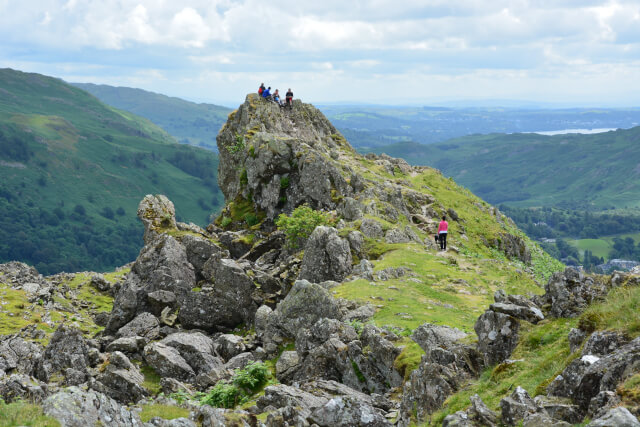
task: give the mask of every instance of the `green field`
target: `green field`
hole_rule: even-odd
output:
[[[609,236],[605,236],[598,239],[569,239],[565,241],[579,250],[581,256],[583,255],[585,250],[590,250],[594,256],[602,257],[607,261],[609,258],[609,253],[613,247],[613,239],[617,237],[623,239],[629,237],[633,239],[636,243],[640,242],[640,233],[631,233],[627,234],[621,234]]]

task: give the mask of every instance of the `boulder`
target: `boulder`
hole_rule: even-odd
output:
[[[586,277],[583,273],[572,268],[568,267],[564,272],[558,272],[553,274],[545,286],[545,294],[543,298],[547,303],[551,305],[550,314],[555,317],[576,317],[593,301],[606,295],[607,288],[603,283],[597,282],[591,277]]]
[[[440,325],[435,325],[427,323],[424,323],[414,330],[411,336],[412,339],[426,352],[436,347],[448,348],[454,345],[454,343],[466,337],[468,335],[456,328]]]
[[[366,237],[375,239],[380,238],[384,236],[384,231],[382,225],[377,221],[370,218],[366,218],[362,220],[360,227],[360,232]]]
[[[518,386],[510,396],[503,398],[500,402],[502,422],[508,425],[515,425],[520,421],[528,414],[532,414],[538,411],[538,409],[533,399],[531,399],[526,390]]]
[[[201,332],[194,332],[190,333],[184,332],[177,332],[169,335],[160,341],[160,343],[176,349],[182,357],[193,370],[196,374],[201,373],[205,373],[209,371],[223,366],[223,361],[214,355],[214,344],[212,340]]]
[[[167,229],[175,229],[177,226],[175,216],[175,208],[172,202],[164,195],[146,195],[140,203],[138,207],[137,214],[139,218],[142,222],[145,228],[144,237],[145,245],[151,237],[151,233],[161,232]]]
[[[547,414],[543,412],[539,412],[535,413],[528,413],[524,418],[522,423],[522,427],[569,427],[572,425],[564,421],[557,420],[552,418]]]
[[[576,390],[584,374],[588,367],[597,361],[599,357],[591,355],[585,355],[570,362],[560,375],[556,376],[547,388],[547,391],[550,396],[569,397],[573,397]]]
[[[106,346],[106,351],[110,353],[117,351],[122,352],[126,354],[137,354],[142,352],[145,346],[148,342],[148,340],[142,337],[138,336],[131,336],[129,337],[125,337],[119,338],[113,341]]]
[[[79,329],[72,327],[68,327],[63,324],[56,330],[51,339],[37,368],[37,377],[43,381],[48,382],[52,375],[59,373],[65,376],[65,384],[70,385],[77,385],[86,381],[90,362],[88,354],[89,348]]]
[[[496,312],[488,309],[487,311],[479,317],[474,326],[474,330],[478,336],[478,349],[483,354],[486,365],[493,365],[501,362],[508,358],[517,344],[518,340],[519,323],[515,318],[506,314]]]
[[[338,205],[338,214],[343,217],[347,221],[354,221],[362,218],[364,206],[360,202],[356,200],[351,197],[345,197],[343,201]]]
[[[11,372],[31,375],[40,362],[42,355],[42,349],[37,345],[27,341],[15,335],[0,336],[0,377],[5,373]]]
[[[228,360],[237,355],[246,351],[246,346],[243,337],[238,335],[230,334],[222,334],[213,341],[213,348],[216,353],[221,356],[224,360]]]
[[[628,342],[628,338],[623,334],[613,331],[596,331],[588,338],[583,348],[582,355],[589,355],[604,356],[611,353]]]
[[[92,390],[84,391],[78,387],[72,386],[49,397],[44,401],[42,406],[44,414],[58,420],[63,427],[82,427],[102,425],[115,425],[125,427],[142,427],[143,424],[136,412],[131,412],[111,398],[101,393]]]
[[[544,316],[541,310],[535,307],[524,306],[506,303],[495,303],[490,305],[490,310],[500,313],[506,314],[518,319],[524,320],[535,324],[544,319]]]
[[[209,269],[211,273],[210,279],[214,286],[204,286],[200,292],[189,292],[181,306],[178,318],[185,328],[195,328],[210,331],[226,331],[242,324],[252,324],[258,307],[251,297],[256,287],[253,281],[236,261],[229,259],[214,260],[210,259],[205,266],[205,270]]]
[[[468,411],[469,419],[478,424],[484,426],[494,426],[498,424],[498,415],[487,407],[478,394],[476,394],[470,397],[471,406]]]
[[[199,278],[203,278],[200,275],[206,262],[212,257],[224,258],[228,256],[226,252],[219,246],[205,237],[188,234],[182,237],[180,241],[186,250],[187,259],[199,276]]]
[[[144,377],[137,368],[129,360],[123,353],[116,351],[110,355],[105,368],[96,378],[96,384],[94,388],[121,403],[125,404],[138,401],[147,395],[147,390],[141,385],[144,381]]]
[[[442,427],[473,427],[474,425],[470,419],[467,413],[463,411],[457,411],[456,413],[448,415],[443,419]]]
[[[0,375],[0,399],[7,403],[22,400],[32,402],[41,402],[47,396],[48,392],[47,384],[40,383],[36,378],[20,373],[15,373],[7,376]]]
[[[596,419],[604,415],[605,412],[612,408],[617,407],[620,403],[620,398],[616,392],[610,391],[600,391],[596,396],[591,399],[588,409],[587,414],[591,419]]]
[[[193,369],[180,354],[177,349],[160,342],[155,342],[146,346],[144,350],[144,356],[145,360],[159,375],[174,378],[185,381],[190,381],[195,377],[195,373]]]
[[[152,313],[145,312],[138,315],[131,321],[117,331],[116,338],[140,336],[150,341],[159,338],[160,326],[157,318]]]
[[[315,410],[325,405],[330,400],[325,397],[320,397],[298,388],[282,384],[267,387],[264,389],[264,395],[257,399],[257,406],[262,413],[266,407],[280,408],[291,407],[295,408],[300,416],[305,420]]]
[[[310,421],[315,423],[321,427],[340,427],[363,426],[377,427],[392,426],[380,412],[376,411],[373,407],[359,400],[347,397],[336,397],[328,401],[321,407],[314,410],[309,417]]]
[[[349,244],[346,239],[339,237],[336,229],[331,227],[319,226],[313,232],[306,243],[304,253],[299,279],[318,283],[328,280],[342,281],[351,271],[352,267],[352,258]]]
[[[300,367],[301,360],[296,351],[284,351],[281,355],[276,364],[276,378],[282,383],[290,383],[293,379],[296,372]]]
[[[624,407],[617,407],[609,410],[600,417],[590,422],[586,427],[609,427],[613,426],[618,427],[640,427],[640,421]]]

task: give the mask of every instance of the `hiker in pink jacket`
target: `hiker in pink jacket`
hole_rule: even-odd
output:
[[[438,239],[440,243],[440,249],[442,250],[446,250],[446,240],[448,232],[448,224],[446,220],[445,221],[446,216],[443,216],[438,228]]]

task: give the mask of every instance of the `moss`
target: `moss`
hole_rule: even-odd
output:
[[[143,422],[148,422],[155,417],[159,417],[168,420],[179,418],[189,418],[190,412],[188,409],[183,408],[175,406],[156,404],[149,405],[143,405],[140,413],[140,417]]]
[[[398,372],[402,375],[405,381],[409,379],[411,372],[416,369],[419,365],[422,357],[425,353],[419,345],[409,338],[404,338],[401,343],[405,346],[394,362],[394,366]]]
[[[280,178],[280,188],[283,189],[283,190],[288,188],[290,184],[289,181],[289,177],[285,177],[287,176]]]
[[[157,395],[161,390],[160,382],[161,378],[152,367],[146,365],[142,366],[140,370],[144,377],[143,387],[148,390],[151,395]]]
[[[636,406],[640,405],[640,373],[637,373],[630,377],[617,387],[617,392],[621,397],[624,403],[628,406]]]
[[[366,379],[362,372],[360,370],[357,364],[354,360],[351,360],[351,364],[355,374],[358,379],[358,381],[362,383],[366,383]]]

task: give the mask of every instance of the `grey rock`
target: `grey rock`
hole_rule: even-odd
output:
[[[228,360],[224,365],[224,368],[229,370],[240,369],[245,368],[248,364],[256,361],[256,358],[254,354],[250,352],[245,352],[237,355]]]
[[[90,361],[88,355],[89,348],[80,330],[72,327],[61,325],[53,335],[37,368],[37,377],[43,381],[48,382],[50,378],[53,374],[60,373],[64,374],[66,385],[76,385],[86,381]]]
[[[469,418],[466,412],[462,411],[457,412],[446,416],[442,423],[442,427],[472,427],[474,426],[472,422]]]
[[[594,420],[587,425],[587,427],[640,427],[640,421],[624,407],[617,407],[609,410],[600,417]]]
[[[493,246],[502,251],[505,255],[511,259],[517,259],[528,265],[531,263],[531,254],[525,240],[519,236],[517,236],[507,233],[501,233],[498,239],[495,240]]]
[[[166,307],[175,308],[177,303],[177,299],[175,293],[170,291],[164,290],[159,290],[154,292],[150,292],[147,296],[148,301],[151,306],[154,313],[161,313]]]
[[[572,425],[564,421],[557,420],[552,418],[547,414],[543,412],[536,413],[530,413],[526,415],[523,420],[522,427],[569,427]]]
[[[294,387],[282,384],[265,387],[264,395],[258,398],[257,405],[261,411],[270,406],[276,408],[292,407],[297,408],[298,412],[304,419],[308,418],[312,411],[325,405],[330,400],[325,397],[321,397]]]
[[[299,279],[304,279],[316,283],[328,280],[342,281],[351,272],[352,266],[352,258],[349,243],[344,239],[338,236],[337,229],[330,227],[319,226],[313,231],[306,244]]]
[[[360,202],[356,200],[351,197],[345,197],[343,201],[338,205],[338,214],[343,217],[347,221],[354,221],[362,218],[364,206]]]
[[[276,364],[276,376],[280,382],[285,383],[289,383],[293,378],[297,370],[300,366],[300,359],[296,351],[284,351],[281,355]]]
[[[488,310],[479,317],[474,326],[474,330],[478,336],[478,349],[484,355],[485,363],[491,365],[502,362],[510,356],[512,351],[516,347],[518,339],[519,323],[514,317],[501,313],[497,313],[491,310]]]
[[[144,356],[145,360],[159,375],[174,378],[185,381],[190,381],[195,377],[195,373],[193,369],[180,354],[177,349],[160,342],[156,342],[146,346],[144,350]]]
[[[620,398],[615,392],[611,391],[600,391],[596,396],[591,399],[588,409],[587,414],[591,419],[595,419],[601,417],[604,413],[610,409],[619,405],[620,403]]]
[[[229,426],[238,427],[252,427],[257,425],[257,421],[255,415],[254,415],[242,410],[234,410],[218,408],[214,408],[207,405],[202,405],[196,409],[193,417],[198,424],[203,427],[225,427]]]
[[[0,398],[6,403],[10,403],[19,400],[24,400],[34,402],[41,402],[48,395],[48,389],[47,384],[40,383],[36,378],[20,373],[16,373],[4,376],[0,375]]]
[[[456,328],[440,325],[435,325],[427,323],[424,323],[414,330],[411,336],[412,339],[426,352],[436,347],[448,348],[454,345],[455,342],[464,338],[468,335]]]
[[[498,421],[498,415],[494,411],[490,410],[482,400],[478,394],[476,394],[470,397],[471,406],[468,411],[469,417],[470,419],[478,424],[485,426],[493,426],[497,425]]]
[[[246,351],[246,346],[242,337],[237,335],[229,334],[222,334],[213,341],[213,348],[215,352],[221,356],[224,360],[228,360],[237,355]]]
[[[366,237],[375,239],[380,238],[384,236],[384,231],[381,224],[377,221],[370,218],[366,218],[362,220],[360,227],[360,232]]]
[[[510,396],[502,399],[500,403],[502,414],[502,421],[508,425],[515,425],[520,421],[528,414],[532,414],[538,411],[538,409],[533,399],[531,399],[526,390],[518,386]]]
[[[102,292],[106,292],[110,289],[111,285],[104,277],[104,275],[100,274],[95,274],[91,276],[90,285],[98,290]]]
[[[546,397],[541,395],[535,397],[536,406],[540,408],[554,420],[561,420],[570,424],[577,424],[581,422],[584,417],[583,411],[576,405],[572,404],[570,400],[561,398]]]
[[[321,407],[314,410],[310,416],[309,419],[321,427],[340,427],[363,426],[379,427],[392,425],[382,415],[371,406],[361,401],[347,397],[337,397],[330,400]]]
[[[364,257],[363,249],[364,243],[364,236],[360,231],[354,230],[347,233],[347,240],[351,249],[352,253],[356,255],[357,257],[362,258]]]
[[[138,207],[137,214],[139,218],[142,222],[145,228],[144,236],[145,244],[150,240],[152,234],[167,229],[175,229],[177,226],[175,216],[175,208],[172,202],[164,195],[146,195],[140,203]]]
[[[457,213],[454,209],[448,207],[447,212],[450,218],[454,221],[458,221],[459,219],[459,217]]]
[[[578,385],[575,390],[574,399],[583,409],[587,409],[592,398],[596,396],[600,391],[615,390],[618,384],[627,378],[631,373],[636,372],[640,369],[640,338],[637,338],[613,352],[595,361],[594,363],[587,367]],[[588,357],[597,357],[595,356],[583,356],[583,358]]]
[[[106,395],[92,390],[84,391],[74,385],[49,397],[44,401],[42,406],[45,414],[58,420],[63,427],[81,427],[101,425],[114,425],[126,427],[139,427],[143,425],[136,412],[131,412]]]
[[[256,336],[261,339],[263,335],[267,328],[269,324],[269,318],[273,310],[269,307],[265,305],[261,305],[257,310],[255,316],[255,326]]]
[[[371,262],[365,259],[363,259],[353,270],[353,274],[362,278],[370,281],[374,280],[373,275],[373,266]]]
[[[193,332],[191,333],[181,332],[169,335],[159,342],[163,344],[175,348],[183,359],[189,364],[195,373],[205,373],[211,370],[221,367],[224,362],[214,355],[214,344],[212,340],[201,332]]]
[[[524,320],[535,324],[544,319],[544,315],[540,309],[533,307],[529,307],[518,305],[506,303],[495,303],[490,305],[490,310],[500,313],[506,314],[516,318]]]
[[[42,350],[39,346],[24,340],[24,339],[14,335],[0,337],[0,377],[3,373],[13,372],[31,375],[40,362],[42,357]]]
[[[130,322],[120,328],[116,334],[116,338],[140,336],[148,340],[154,340],[159,337],[160,325],[157,318],[152,313],[145,312],[138,315]]]
[[[375,315],[375,308],[371,304],[367,304],[358,307],[345,313],[344,318],[343,316],[343,321],[348,322],[355,321],[366,322]]]
[[[628,339],[623,334],[613,331],[596,331],[588,338],[583,348],[582,355],[589,355],[604,356],[611,353],[628,342]]]
[[[142,352],[142,351],[148,342],[148,340],[142,337],[138,336],[131,336],[119,338],[111,342],[106,348],[106,352],[113,352],[118,351],[122,352],[126,354],[134,354]]]
[[[155,417],[149,420],[149,424],[156,427],[195,427],[198,425],[193,421],[186,418],[176,418],[169,420],[164,419],[159,417]]]
[[[547,388],[547,391],[550,396],[573,397],[575,392],[587,369],[591,365],[599,359],[599,357],[588,355],[575,359],[567,365],[563,372],[552,381]]]
[[[570,350],[572,353],[579,349],[583,342],[586,336],[586,332],[584,330],[576,328],[572,328],[568,335],[569,344],[570,346]]]
[[[388,230],[385,234],[385,242],[393,244],[398,243],[408,243],[412,241],[412,238],[403,230],[397,228],[393,228]]]
[[[147,395],[146,389],[141,385],[144,381],[144,377],[137,368],[129,360],[123,353],[116,351],[110,355],[109,362],[104,370],[96,378],[97,384],[94,388],[121,403],[137,402]]]
[[[547,303],[551,305],[550,314],[556,317],[576,317],[592,302],[605,295],[608,290],[604,284],[596,282],[590,277],[585,277],[583,273],[569,267],[563,272],[554,273],[545,286],[545,293],[544,298]]]
[[[199,292],[189,292],[181,306],[178,318],[185,328],[199,328],[207,331],[226,330],[233,328],[242,323],[247,324],[253,323],[255,313],[258,307],[252,298],[252,294],[256,287],[253,281],[236,261],[229,259],[220,259],[211,264],[213,287],[204,289]]]
[[[187,258],[194,268],[196,272],[201,273],[206,262],[212,257],[223,258],[226,254],[222,248],[210,240],[200,236],[186,235],[181,238],[181,244],[185,246]]]

